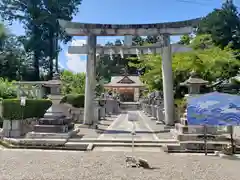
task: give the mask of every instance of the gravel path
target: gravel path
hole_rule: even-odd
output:
[[[209,157],[193,155],[186,156],[176,155],[168,155],[162,152],[156,153],[139,152],[137,155],[147,160],[156,169],[148,170],[139,168],[135,169],[125,167],[125,156],[131,154],[122,152],[72,152],[28,150],[0,150],[0,180],[130,180],[134,179],[139,180],[240,180],[239,173],[240,161],[237,161],[222,159],[215,157]]]

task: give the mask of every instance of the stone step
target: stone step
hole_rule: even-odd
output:
[[[56,119],[63,118],[67,117],[61,112],[59,112],[49,113],[48,112],[44,114],[44,118],[51,118]]]
[[[167,153],[205,153],[205,150],[196,150],[182,149],[180,145],[166,145],[162,147],[163,151]],[[214,153],[215,151],[213,150],[209,150],[208,148],[207,152],[210,153]]]
[[[91,138],[87,139],[73,138],[71,138],[67,141],[70,142],[83,142],[100,143],[132,143],[132,140],[130,139],[89,139]],[[159,144],[157,143],[167,144],[171,144],[178,143],[178,141],[173,139],[162,139],[160,140],[134,140],[134,143],[154,143]]]
[[[115,143],[111,142],[97,142],[92,144],[94,145],[92,146],[97,147],[132,147],[132,143],[116,142],[117,143],[113,142]],[[166,145],[166,143],[134,143],[134,147],[163,147],[161,146]]]
[[[163,152],[174,153],[205,153],[205,149],[204,148],[200,149],[187,149],[183,146],[180,144],[168,144],[166,145],[165,145],[161,148],[165,151]],[[221,151],[222,149],[217,148],[213,149],[208,148],[207,151],[207,153],[215,153],[215,151]],[[240,154],[240,148],[238,145],[236,148],[236,153],[239,154]]]
[[[183,134],[204,134],[204,130],[205,131],[203,126],[197,126],[191,125],[189,126],[178,123],[175,124],[175,129],[179,132]],[[219,135],[222,134],[229,134],[229,128],[228,130],[224,132],[225,131],[220,131],[219,132],[218,127],[207,127],[207,134]]]
[[[74,125],[71,124],[70,126],[68,125],[34,125],[33,131],[36,132],[55,133],[65,133],[69,131],[69,130],[73,128]]]
[[[6,148],[23,149],[21,148],[28,149],[40,149],[59,150],[71,150],[86,151],[89,144],[87,143],[80,143],[72,145],[71,143],[65,143],[68,141],[65,139],[17,139],[19,140],[14,139],[10,139],[6,140],[6,138],[2,143]]]
[[[67,141],[67,139],[32,139],[24,138],[20,139],[8,138],[3,138],[4,141],[10,143],[14,145],[18,145],[22,146],[20,145],[31,146],[63,146]]]
[[[182,141],[184,142],[179,142],[182,149],[197,150],[204,150],[205,148],[205,142],[203,141]],[[231,144],[230,143],[230,141],[207,141],[207,149],[212,150],[222,150],[223,145]]]
[[[88,146],[87,150],[91,150],[95,148],[96,147],[132,147],[132,143],[128,143],[112,142],[96,142],[92,143],[88,142],[68,142],[64,145],[67,147],[71,147],[73,149],[77,149],[82,146],[88,144]],[[150,148],[151,147],[155,148],[159,148],[167,144],[163,143],[136,143],[135,142],[134,147],[146,147]]]
[[[69,139],[69,138],[74,136],[81,131],[79,130],[81,129],[75,129],[73,130],[72,130],[66,133],[50,133],[34,132],[30,132],[26,134],[25,138],[34,139]]]
[[[38,120],[38,124],[41,125],[65,125],[70,123],[72,119],[70,118],[72,117],[66,117],[57,119],[55,118],[48,118],[44,117],[46,118],[42,118]]]
[[[78,150],[83,151],[92,150],[91,144],[87,143],[83,143],[77,142],[79,143],[74,142],[76,143],[72,142],[68,142],[65,144],[65,148],[69,150]]]
[[[179,141],[202,141],[204,139],[204,135],[202,134],[184,134],[180,132],[175,129],[171,129],[170,131],[174,138]],[[228,136],[227,138],[227,135],[218,135],[206,134],[206,136],[208,140],[221,141],[228,141],[230,140]]]

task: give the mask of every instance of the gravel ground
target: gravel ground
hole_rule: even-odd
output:
[[[141,180],[239,180],[239,171],[240,161],[222,159],[215,157],[208,157],[196,155],[169,155],[162,152],[156,153],[138,152],[137,156],[146,159],[155,169],[150,170],[138,168],[137,169],[127,168],[125,162],[125,156],[131,154],[124,152],[75,152],[27,150],[0,150],[0,180],[128,180],[132,179]]]

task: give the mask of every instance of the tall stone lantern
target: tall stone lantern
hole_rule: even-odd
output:
[[[184,82],[179,84],[182,86],[187,86],[188,88],[188,93],[189,95],[200,94],[200,90],[201,86],[208,84],[208,81],[206,81],[199,77],[196,72],[192,71],[190,76],[189,79],[188,79]]]
[[[48,113],[63,113],[62,104],[61,106],[60,102],[63,96],[61,94],[61,84],[60,75],[56,73],[56,74],[53,75],[53,79],[48,81],[44,82],[43,86],[45,87],[49,87],[50,89],[50,94],[48,96],[49,100],[50,98],[52,102],[52,106],[48,111]]]

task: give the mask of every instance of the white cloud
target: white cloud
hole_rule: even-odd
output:
[[[64,53],[66,54],[66,58],[67,62],[66,61],[67,68],[71,71],[75,72],[76,73],[82,72],[86,72],[86,61],[85,59],[87,58],[81,58],[82,56],[86,56],[85,55],[69,54],[68,52]],[[71,44],[71,45],[76,46],[84,46],[82,45],[86,44],[86,40],[73,40]]]
[[[64,69],[64,65],[60,62],[58,62],[58,64],[59,68]]]

